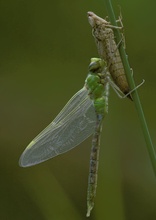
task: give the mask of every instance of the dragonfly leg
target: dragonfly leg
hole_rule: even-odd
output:
[[[123,98],[123,94],[119,87],[115,84],[113,80],[110,79],[112,78],[109,78],[109,82],[111,86],[115,92],[119,97],[119,98]]]

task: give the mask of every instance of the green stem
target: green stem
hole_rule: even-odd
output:
[[[140,121],[142,128],[145,140],[148,151],[151,161],[155,175],[156,175],[156,156],[154,146],[153,146],[149,131],[147,125],[146,120],[144,116],[143,110],[141,104],[137,90],[137,88],[132,94],[133,99],[135,104],[136,110],[137,110]],[[135,88],[136,88],[135,84],[134,80],[132,76],[132,72],[128,61],[127,56],[123,47],[123,45],[122,44],[119,48],[120,55],[122,60],[126,75],[128,82],[130,86],[131,90]],[[111,2],[111,0],[104,0],[108,13],[110,21],[113,26],[117,26],[117,24],[115,16]],[[121,34],[119,30],[120,29],[113,29],[114,31],[116,41],[119,43],[122,38]]]

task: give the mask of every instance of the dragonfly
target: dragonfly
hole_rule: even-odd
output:
[[[18,164],[22,167],[29,167],[38,164],[56,156],[66,152],[74,148],[81,143],[90,136],[92,135],[92,145],[90,159],[90,164],[88,181],[87,200],[87,217],[90,216],[90,213],[93,208],[96,194],[97,180],[98,166],[100,143],[100,136],[102,129],[102,123],[105,116],[108,112],[109,79],[109,73],[107,70],[107,65],[105,61],[99,58],[91,58],[91,61],[89,65],[89,71],[84,85],[82,89],[77,92],[68,102],[62,110],[54,120],[39,134],[33,139],[24,151],[21,156]]]

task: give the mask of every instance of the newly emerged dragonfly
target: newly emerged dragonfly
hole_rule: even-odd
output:
[[[85,81],[84,87],[80,90],[73,96],[54,120],[36,137],[35,137],[27,147],[21,156],[19,162],[20,166],[25,167],[33,166],[70,150],[78,145],[91,135],[93,134],[92,143],[92,147],[90,159],[90,168],[88,184],[87,207],[87,216],[90,216],[90,212],[94,205],[94,200],[96,193],[97,180],[98,162],[100,142],[100,135],[102,128],[102,122],[104,117],[108,112],[108,104],[109,82],[109,73],[107,72],[107,68],[106,63],[102,60],[98,58],[92,58],[89,67],[89,72],[87,77]]]

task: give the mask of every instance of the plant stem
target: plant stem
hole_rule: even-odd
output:
[[[156,156],[154,146],[153,146],[149,131],[147,125],[145,117],[143,111],[137,89],[132,93],[132,95],[135,105],[136,109],[139,117],[143,132],[147,148],[151,161],[155,175],[156,175]],[[132,71],[129,64],[125,50],[122,44],[119,46],[119,50],[120,54],[123,64],[128,82],[131,90],[135,88],[136,88],[135,84],[134,80],[132,76]],[[110,21],[113,26],[117,26],[117,24],[115,16],[111,2],[111,0],[104,0],[108,13]],[[115,40],[118,42],[120,42],[122,38],[121,34],[119,30],[120,29],[112,29],[114,30]]]

